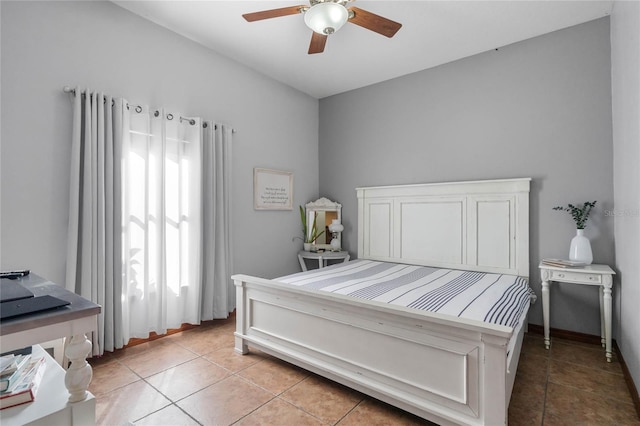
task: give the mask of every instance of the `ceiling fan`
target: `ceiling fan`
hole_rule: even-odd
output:
[[[310,6],[300,5],[243,14],[242,16],[249,22],[303,13],[305,24],[313,31],[308,54],[322,53],[324,50],[328,35],[336,33],[347,21],[390,38],[401,28],[401,24],[367,11],[356,7],[347,8],[346,4],[354,0],[310,0]]]

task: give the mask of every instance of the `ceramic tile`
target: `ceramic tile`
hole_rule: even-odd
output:
[[[598,343],[593,343],[566,339],[557,337],[553,337],[552,340],[553,344],[558,343],[590,349],[599,348],[603,347]],[[599,338],[595,337],[594,341]]]
[[[176,401],[198,391],[223,379],[232,373],[202,358],[198,358],[168,369],[147,378],[146,381],[172,401]]]
[[[548,384],[544,416],[544,426],[565,425],[608,425],[625,426],[629,425],[638,426],[640,422],[632,405],[621,402],[611,398],[603,398],[597,395],[574,388],[553,383]]]
[[[137,425],[141,425],[156,426],[160,425],[183,426],[198,426],[200,424],[179,408],[174,405],[170,405],[162,409],[140,419],[134,422]]]
[[[523,377],[517,376],[512,393],[508,411],[509,424],[528,426],[529,425],[541,425],[542,423],[544,406],[546,393],[546,382],[541,382]]]
[[[231,376],[192,395],[176,403],[182,409],[203,425],[228,425],[233,423],[252,412],[273,398],[272,394],[236,376]]]
[[[544,383],[547,379],[549,367],[549,358],[536,355],[532,355],[522,352],[518,362],[517,377],[529,381],[533,381],[537,383]]]
[[[89,391],[98,396],[134,382],[142,379],[141,378],[124,365],[117,361],[113,360],[111,362],[98,364],[100,365],[93,367],[93,377],[89,387]]]
[[[138,381],[108,393],[96,397],[96,425],[119,425],[124,424],[129,421],[134,421],[156,411],[170,404],[170,401],[149,385],[143,381]]]
[[[238,375],[267,390],[277,395],[292,387],[307,377],[309,373],[288,363],[278,360],[267,359],[257,363],[239,372]]]
[[[167,344],[170,342],[166,339],[157,339],[157,340],[141,343],[136,345],[111,352],[106,352],[104,356],[109,356],[115,359],[121,360],[152,350],[158,346]]]
[[[145,351],[140,352],[135,355],[121,359],[121,362],[142,377],[147,377],[185,362],[198,357],[194,353],[176,344],[169,343],[167,344],[158,344],[153,346]]]
[[[596,345],[588,346],[582,346],[556,342],[552,348],[553,355],[551,356],[556,360],[570,362],[620,375],[623,374],[621,365],[614,354],[610,363],[606,361],[605,350],[601,347]]]
[[[631,396],[624,380],[621,376],[596,369],[562,361],[552,359],[550,365],[549,382],[562,385],[568,386],[599,395],[606,398],[613,398],[619,401],[631,404],[632,402]]]
[[[318,419],[287,402],[279,398],[275,398],[234,424],[238,426],[252,426],[275,425],[317,426],[326,424]]]
[[[525,333],[523,340],[522,353],[544,357],[549,357],[551,351],[546,349],[544,343],[544,337],[541,335],[529,333]]]
[[[379,401],[367,398],[360,403],[336,424],[339,426],[358,426],[362,425],[375,426],[384,426],[388,425],[401,426],[409,426],[436,425],[436,424],[394,407]]]
[[[364,399],[364,395],[329,380],[312,375],[292,388],[282,394],[282,398],[307,412],[324,421],[333,424],[343,417]]]
[[[235,373],[248,367],[258,362],[265,360],[266,358],[263,353],[250,350],[250,352],[244,355],[235,352],[234,348],[230,348],[226,347],[209,353],[203,356],[208,360]]]
[[[87,359],[88,363],[93,367],[113,362],[118,359],[116,353],[119,355],[121,351],[117,351],[115,352],[106,352],[101,356],[93,356]]]
[[[199,355],[204,355],[222,348],[233,347],[235,340],[232,329],[228,327],[221,327],[219,328],[197,329],[189,330],[174,336],[172,341],[185,348]]]

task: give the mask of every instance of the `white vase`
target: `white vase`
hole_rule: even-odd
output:
[[[304,251],[310,251],[311,249],[312,243],[303,243],[304,249]]]
[[[576,229],[576,235],[571,241],[570,249],[569,258],[572,261],[582,262],[586,264],[591,264],[593,260],[592,250],[589,239],[584,235],[584,229]]]

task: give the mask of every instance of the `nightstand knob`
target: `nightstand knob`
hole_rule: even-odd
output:
[[[558,274],[559,278],[564,278],[565,275],[561,273],[562,274]]]
[[[589,279],[592,280],[595,278],[593,276],[589,276]]]

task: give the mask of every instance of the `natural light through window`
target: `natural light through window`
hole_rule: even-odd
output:
[[[124,175],[127,233],[125,233],[125,263],[128,269],[129,296],[142,300],[166,289],[166,297],[179,297],[190,282],[190,224],[191,194],[197,193],[190,175],[190,144],[185,123],[151,118],[146,114],[131,117],[130,142],[128,146],[126,171]]]

